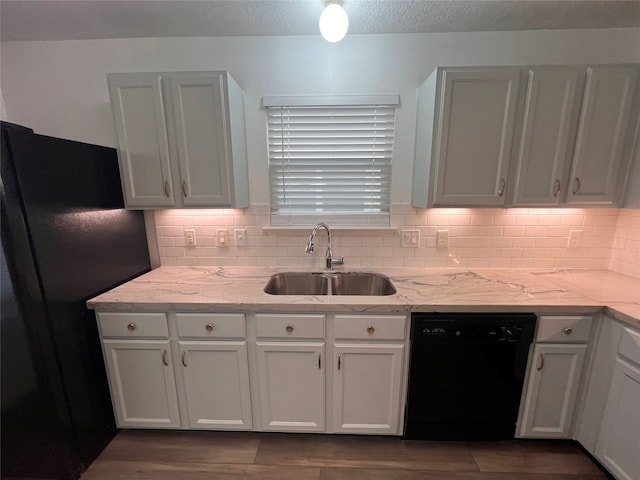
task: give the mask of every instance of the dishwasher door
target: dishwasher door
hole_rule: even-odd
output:
[[[533,340],[536,316],[531,314],[412,314],[412,340],[407,409],[405,423],[405,439],[457,440],[492,440],[513,438],[523,386],[529,348]]]

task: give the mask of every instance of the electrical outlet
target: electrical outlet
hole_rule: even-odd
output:
[[[573,248],[580,247],[582,244],[583,232],[582,230],[571,230],[569,236],[567,248]]]
[[[420,230],[401,230],[402,240],[402,247],[407,247],[416,248],[419,246],[420,236]]]
[[[449,243],[449,231],[447,230],[438,230],[437,233],[437,244],[436,242],[437,248],[444,248],[448,247]]]
[[[247,230],[243,228],[239,228],[234,230],[234,233],[236,242],[236,246],[247,246]]]
[[[184,230],[185,242],[186,246],[189,247],[193,247],[197,246],[197,241],[196,234],[194,229],[189,229],[185,228]]]
[[[217,229],[217,246],[220,247],[224,247],[228,246],[228,240],[227,229]]]

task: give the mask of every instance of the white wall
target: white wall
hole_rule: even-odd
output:
[[[11,121],[29,126],[39,133],[111,146],[116,146],[105,73],[134,71],[229,70],[245,91],[252,203],[268,204],[266,141],[264,113],[260,107],[262,96],[268,94],[319,94],[400,93],[401,105],[397,115],[397,134],[393,171],[392,203],[410,203],[410,180],[412,168],[415,119],[416,88],[437,65],[621,63],[640,62],[640,29],[586,30],[387,35],[350,35],[338,44],[329,44],[317,36],[131,39],[43,42],[6,42],[1,45],[1,86]]]

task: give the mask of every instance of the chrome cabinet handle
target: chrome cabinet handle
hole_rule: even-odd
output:
[[[214,327],[215,326],[211,324],[207,324],[205,327],[206,331],[210,331],[209,332],[213,331]]]
[[[169,189],[169,185],[168,180],[165,180],[164,185],[164,191],[165,195],[167,198],[170,197]]]
[[[537,371],[543,370],[542,369],[544,365],[544,357],[542,353],[541,353],[539,357],[540,361],[538,368],[537,366]]]
[[[134,331],[136,329],[136,325],[134,323],[130,323],[127,325],[127,329],[130,331]]]
[[[290,324],[286,326],[286,331],[290,333],[293,332],[294,328],[291,324]]]
[[[568,327],[564,329],[564,333],[567,335],[571,335],[573,332],[572,328],[570,327]]]
[[[182,359],[182,363],[184,367],[187,367],[186,356],[186,351],[183,351],[181,359]]]
[[[183,195],[186,199],[187,195],[187,185],[186,180],[183,180],[182,185],[182,189]]]
[[[557,198],[561,190],[561,183],[559,179],[556,179],[555,183],[556,188],[553,195],[555,199],[556,198]]]
[[[504,195],[506,186],[506,182],[504,178],[503,177],[500,181],[500,188],[498,192],[498,196],[502,197]]]
[[[167,355],[167,351],[163,349],[162,354],[162,361],[165,366],[168,366]]]
[[[370,334],[374,333],[375,329],[374,326],[370,325],[366,329],[369,334]]]
[[[318,368],[320,371],[321,367],[321,354],[318,354]]]
[[[579,177],[575,177],[574,182],[573,195],[576,195],[580,189],[581,185]]]
[[[341,354],[338,354],[338,370],[342,369],[341,368]]]

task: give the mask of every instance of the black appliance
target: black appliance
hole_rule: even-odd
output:
[[[412,317],[410,369],[404,437],[408,439],[453,440],[493,440],[513,438],[518,414],[530,345],[533,341],[536,319],[534,314],[475,314],[414,313]]]
[[[150,270],[149,256],[142,211],[125,211],[115,149],[38,135],[28,128],[1,122],[1,222],[2,244],[1,281],[1,478],[76,479],[115,435],[116,430],[95,318],[85,305],[86,300]]]

